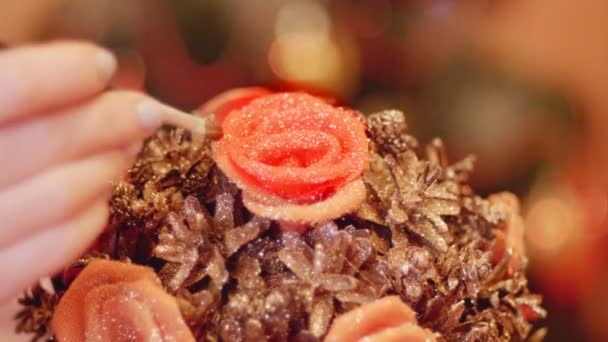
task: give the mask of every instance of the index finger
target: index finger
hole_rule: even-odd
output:
[[[41,44],[7,50],[0,53],[0,125],[79,101],[103,90],[111,79],[116,69],[116,60],[111,53],[90,43],[63,42]]]

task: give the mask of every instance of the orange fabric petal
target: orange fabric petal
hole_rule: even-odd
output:
[[[260,87],[245,87],[243,88],[237,88],[226,91],[214,97],[201,106],[196,112],[200,113],[202,115],[207,115],[214,114],[217,122],[220,124],[224,121],[225,117],[231,112],[239,109],[246,105],[250,102],[259,97],[272,94],[272,92],[267,89]]]
[[[315,202],[330,196],[339,188],[359,177],[368,165],[368,144],[364,125],[352,111],[332,106],[321,99],[303,93],[283,93],[260,97],[237,111],[232,111],[225,119],[222,126],[224,137],[213,146],[218,164],[226,174],[243,187],[302,204]]]
[[[416,342],[435,341],[435,336],[430,332],[418,326],[416,322],[415,312],[404,303],[401,300],[398,296],[389,296],[377,300],[354,309],[342,315],[335,319],[324,341],[327,342],[355,342],[363,339],[375,342],[404,341]]]
[[[162,336],[160,329],[155,323],[153,314],[147,307],[140,291],[148,287],[144,280],[130,283],[125,287],[123,283],[103,285],[92,289],[84,298],[83,305],[85,309],[85,340],[93,342],[114,341],[160,341]]]
[[[426,330],[414,323],[406,323],[395,327],[387,328],[371,335],[365,337],[364,341],[367,342],[426,342],[435,341],[436,339],[433,334],[430,333]]]
[[[290,222],[292,225],[282,225],[282,230],[287,230],[303,232],[303,227],[292,224],[304,223],[308,224],[335,219],[347,213],[355,211],[365,199],[366,195],[366,189],[364,184],[360,178],[340,188],[336,193],[325,199],[311,204],[296,204],[247,191],[243,192],[243,203],[250,211],[260,216],[280,221]],[[296,227],[295,229],[285,227]]]
[[[106,260],[93,260],[73,281],[56,308],[52,323],[52,330],[60,342],[84,342],[141,341],[194,341],[192,334],[182,318],[175,299],[164,291],[159,280],[153,270],[147,267]]]
[[[507,213],[507,216],[503,226],[495,230],[496,240],[493,251],[492,261],[495,265],[502,259],[507,251],[511,251],[512,255],[508,265],[509,274],[512,274],[518,270],[525,255],[524,230],[524,224],[523,219],[520,214],[520,208],[519,201],[515,195],[510,193],[505,192],[490,196],[488,199],[492,204],[503,206]]]

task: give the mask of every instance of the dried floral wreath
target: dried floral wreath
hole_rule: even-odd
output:
[[[515,197],[507,193],[480,199],[466,183],[474,165],[471,157],[449,165],[440,139],[423,146],[405,132],[407,126],[402,112],[392,110],[366,115],[334,106],[321,99],[298,93],[274,94],[257,88],[232,91],[201,108],[214,113],[225,134],[216,142],[201,140],[180,129],[163,129],[148,140],[124,182],[117,183],[111,201],[111,213],[107,230],[83,258],[52,278],[53,290],[34,287],[19,301],[24,308],[16,315],[18,332],[34,333],[33,340],[85,341],[321,341],[354,341],[366,336],[371,341],[403,340],[408,341],[522,341],[530,338],[533,322],[545,316],[540,296],[529,292],[525,275],[526,259],[522,241],[523,228]],[[543,338],[541,329],[533,338]]]

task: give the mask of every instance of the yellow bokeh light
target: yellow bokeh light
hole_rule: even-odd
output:
[[[308,0],[302,0],[298,1],[291,1],[286,4],[279,10],[275,24],[275,36],[279,37],[285,34],[295,34],[302,33],[309,34],[313,33],[323,35],[328,35],[331,30],[331,19],[325,8],[321,4],[316,1]]]
[[[576,213],[572,210],[572,206],[564,199],[555,197],[548,197],[537,201],[531,208],[527,216],[528,228],[528,241],[533,248],[548,251],[558,251],[565,247],[568,243],[573,243],[572,239],[576,234],[576,230],[580,225],[580,219]]]
[[[325,8],[316,1],[292,1],[284,5],[278,13],[275,25],[275,39],[268,52],[268,63],[275,76],[284,82],[304,85],[334,93],[341,96],[348,97],[356,86],[358,78],[358,68],[357,55],[352,43],[333,32],[331,18]]]

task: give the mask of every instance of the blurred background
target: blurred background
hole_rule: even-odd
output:
[[[473,185],[482,194],[505,190],[516,192],[523,199],[531,288],[544,294],[550,317],[542,324],[548,327],[547,341],[608,341],[608,220],[608,115],[608,94],[604,94],[608,77],[608,0],[327,0],[27,0],[15,1],[1,0],[0,5],[0,43],[8,47],[60,38],[87,39],[112,49],[120,59],[120,71],[114,87],[144,89],[160,99],[186,110],[192,110],[214,95],[231,87],[259,85],[278,90],[302,89],[321,94],[330,94],[365,112],[397,107],[406,113],[411,132],[425,142],[438,135],[445,141],[453,161],[472,153],[478,160]],[[13,308],[5,307],[1,313],[7,322]],[[13,341],[8,332],[0,337],[1,341]]]

